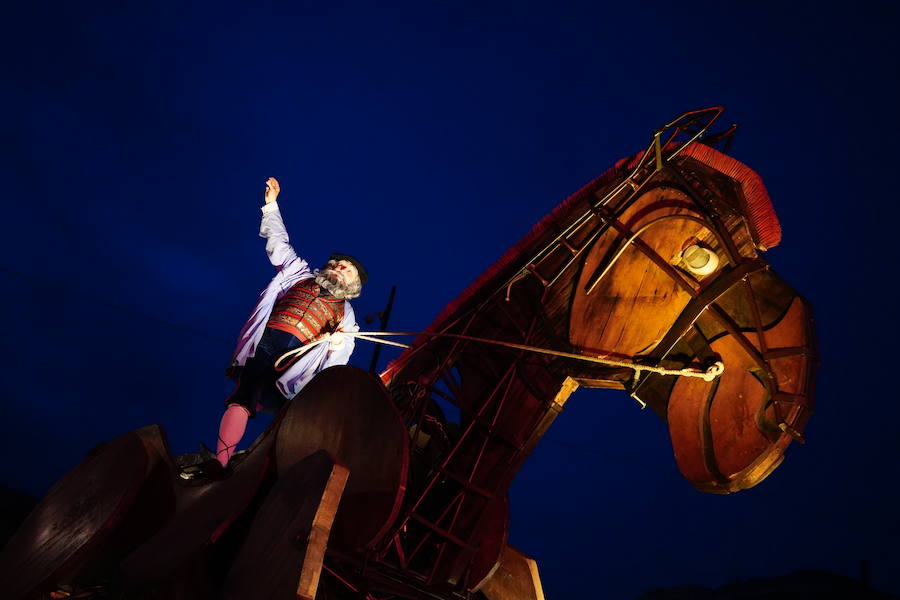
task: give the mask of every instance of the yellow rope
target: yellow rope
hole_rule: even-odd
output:
[[[432,332],[339,332],[345,336],[349,336],[373,342],[406,348],[410,345],[378,338],[382,336],[419,336],[442,337],[489,344],[588,362],[633,369],[639,373],[643,371],[664,375],[672,375],[701,378],[707,381],[712,381],[724,372],[724,365],[721,361],[717,361],[704,370],[688,367],[680,369],[669,369],[647,365],[643,365],[632,362],[578,354],[501,341],[456,334]],[[321,339],[290,351],[279,357],[275,364],[276,370],[282,370],[281,363],[296,355],[301,355],[317,345],[330,340],[331,334],[326,333]]]

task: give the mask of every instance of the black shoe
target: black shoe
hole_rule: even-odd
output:
[[[180,478],[184,480],[202,484],[214,481],[220,481],[229,477],[232,471],[232,466],[223,467],[217,459],[213,459],[182,467],[179,472]]]
[[[199,454],[202,458],[203,462],[216,459],[215,453],[211,450],[201,441],[199,444]]]
[[[195,453],[187,453],[176,457],[175,461],[176,465],[179,469],[179,475],[182,479],[190,481],[196,480],[217,481],[225,478],[231,471],[222,467],[215,455],[203,442],[199,442],[199,451]]]
[[[199,452],[187,453],[175,457],[175,465],[182,469],[217,459],[215,455],[204,443],[200,442],[199,445]]]

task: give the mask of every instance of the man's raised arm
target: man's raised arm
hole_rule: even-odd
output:
[[[305,262],[298,258],[296,253],[289,243],[289,238],[278,207],[277,198],[280,192],[280,184],[273,176],[266,181],[265,198],[265,203],[262,209],[262,218],[259,235],[267,239],[266,246],[266,251],[270,261],[275,267],[281,270],[294,261],[300,260],[303,264],[294,266],[302,268],[308,268]]]

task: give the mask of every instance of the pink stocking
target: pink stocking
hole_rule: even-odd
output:
[[[229,460],[234,453],[237,445],[243,437],[249,416],[249,411],[241,405],[235,404],[229,404],[222,418],[219,429],[216,453],[216,457],[223,467],[227,466]]]

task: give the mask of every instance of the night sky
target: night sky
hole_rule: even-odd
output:
[[[894,380],[898,323],[896,295],[889,291],[896,275],[899,12],[896,3],[757,3],[745,10],[720,2],[602,3],[408,3],[288,3],[249,9],[245,5],[156,3],[153,9],[115,3],[89,13],[81,3],[22,2],[2,16],[2,223],[0,277],[3,324],[0,483],[40,496],[97,443],[154,422],[163,425],[174,454],[212,444],[230,382],[222,376],[239,329],[272,272],[257,234],[265,178],[279,177],[283,191],[279,201],[295,249],[317,266],[334,250],[360,256],[371,281],[354,304],[359,319],[384,308],[391,285],[399,287],[389,329],[418,331],[560,201],[621,158],[645,147],[655,129],[684,111],[719,104],[727,107],[723,121],[741,126],[729,153],[762,175],[784,229],[782,244],[765,255],[775,270],[814,304],[821,354],[816,412],[806,431],[807,445],[792,444],[782,465],[757,488],[724,497],[699,493],[677,472],[665,423],[621,392],[577,391],[512,485],[510,543],[537,559],[547,598],[634,598],[653,586],[713,585],[816,568],[858,577],[861,559],[869,560],[872,585],[900,595],[900,518],[897,504],[900,404]],[[352,363],[367,369],[374,346],[359,341]],[[244,440],[248,444],[268,421],[260,417]]]

